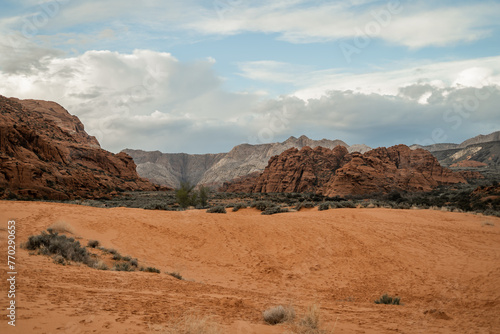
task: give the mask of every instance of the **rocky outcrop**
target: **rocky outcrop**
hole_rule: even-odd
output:
[[[466,183],[465,178],[461,175],[441,166],[435,157],[427,151],[422,149],[412,150],[403,144],[387,148],[377,148],[364,154],[354,153],[351,160],[341,168],[337,170],[329,182],[324,185],[321,193],[328,196],[355,194],[366,194],[379,192],[386,193],[394,190],[399,191],[428,191],[440,185],[459,183]]]
[[[255,172],[244,176],[238,177],[229,182],[224,182],[222,186],[217,190],[221,192],[242,193],[250,193],[254,191],[255,184],[257,180],[261,174],[260,172]]]
[[[95,137],[89,136],[78,118],[69,114],[63,107],[53,102],[30,100],[22,100],[0,96],[0,198],[10,197],[50,199],[94,198],[101,197],[123,190],[156,190],[157,187],[137,175],[136,166],[132,158],[124,153],[115,154],[101,149]]]
[[[134,158],[139,175],[159,184],[174,187],[178,187],[181,181],[187,181],[194,185],[199,184],[218,188],[225,182],[257,172],[262,172],[267,165],[270,158],[290,148],[301,148],[307,146],[314,148],[319,146],[333,148],[339,145],[348,146],[341,140],[312,140],[305,136],[297,138],[292,136],[283,142],[257,145],[243,144],[235,146],[229,153],[195,155],[162,153],[158,151],[148,152],[137,150],[123,150]],[[360,145],[357,149],[363,150],[367,148]]]
[[[263,193],[282,192],[317,192],[322,185],[328,182],[332,175],[332,171],[337,169],[346,163],[347,149],[343,146],[337,146],[333,150],[321,147],[311,148],[307,146],[300,150],[293,148],[288,150],[277,156],[272,157],[264,171],[256,181],[253,192]]]
[[[421,149],[412,150],[403,144],[387,148],[380,148],[369,151],[363,154],[358,152],[349,153],[345,147],[338,146],[332,150],[319,147],[313,149],[306,147],[300,150],[290,149],[277,156],[271,158],[263,173],[259,177],[241,178],[232,182],[227,182],[220,190],[225,191],[236,191],[243,188],[247,192],[310,192],[330,196],[361,195],[380,192],[385,193],[392,191],[428,191],[440,185],[467,182],[463,175],[442,167],[434,156],[428,151]]]

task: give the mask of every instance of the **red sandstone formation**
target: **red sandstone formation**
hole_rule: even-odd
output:
[[[85,133],[83,125],[77,117],[69,114],[63,107],[53,102],[29,100],[22,100],[0,96],[0,198],[11,197],[49,199],[98,198],[121,190],[154,190],[158,188],[148,181],[140,178],[136,172],[136,166],[131,157],[124,153],[115,154],[101,149],[96,138]]]
[[[478,173],[471,172],[466,175],[441,167],[436,158],[428,151],[421,149],[412,150],[403,144],[387,148],[380,148],[372,150],[363,154],[356,152],[349,154],[345,147],[337,146],[332,150],[320,147],[313,149],[306,147],[300,150],[290,149],[277,156],[272,157],[264,171],[259,177],[249,177],[225,183],[220,191],[237,192],[243,190],[247,192],[311,192],[330,196],[356,194],[366,194],[380,192],[386,193],[394,190],[405,191],[428,191],[440,185],[459,183],[466,183],[466,178],[483,177]]]
[[[351,160],[341,168],[337,170],[328,183],[319,191],[323,194],[329,196],[353,194],[365,194],[379,192],[385,193],[394,190],[417,191],[427,191],[431,190],[439,185],[459,183],[466,183],[465,178],[459,174],[441,166],[435,157],[428,151],[421,149],[412,150],[403,144],[387,148],[377,148],[364,154],[354,153]]]

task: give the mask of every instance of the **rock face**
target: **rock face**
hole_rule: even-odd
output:
[[[221,190],[235,192],[239,189],[248,192],[310,192],[332,197],[338,195],[342,196],[351,194],[360,195],[381,192],[387,193],[394,190],[403,191],[427,191],[444,184],[465,183],[466,180],[463,175],[442,167],[434,156],[428,151],[421,149],[412,150],[403,144],[387,148],[380,148],[369,151],[363,154],[358,152],[349,153],[345,147],[337,146],[333,150],[320,147],[313,149],[305,147],[300,150],[290,149],[277,156],[271,158],[268,165],[260,176],[249,178],[241,178],[232,182],[225,183]],[[478,173],[471,176],[481,177]]]
[[[158,151],[154,152],[148,152],[137,150],[124,150],[124,152],[132,156],[136,164],[139,175],[159,184],[177,188],[181,181],[187,181],[193,184],[201,184],[218,188],[225,182],[257,172],[262,172],[267,165],[270,158],[281,153],[286,150],[294,147],[299,149],[306,146],[315,147],[319,146],[333,148],[339,145],[348,146],[341,140],[312,140],[305,136],[297,138],[293,136],[281,143],[276,143],[255,145],[245,144],[236,146],[228,153],[196,155],[162,153]],[[366,145],[359,145],[357,149],[366,150]]]
[[[136,166],[131,157],[124,153],[115,154],[101,149],[95,137],[89,136],[84,130],[84,126],[77,117],[69,114],[63,107],[53,102],[29,100],[22,100],[0,96],[0,198],[12,197],[50,199],[92,198],[104,196],[115,191],[128,190],[154,190],[158,188],[137,175]]]
[[[472,168],[485,167],[498,168],[500,165],[500,141],[491,141],[493,142],[488,142],[476,144],[472,144],[464,148],[436,151],[431,153],[439,160],[442,165],[459,168]]]
[[[134,161],[137,165],[137,170],[138,174],[157,184],[170,186],[176,188],[180,186],[181,181],[185,181],[195,185],[199,183],[206,172],[226,155],[225,153],[217,154],[206,154],[194,155],[182,153],[174,154],[164,154],[159,151],[149,152],[138,150],[127,149],[123,151],[133,157]]]
[[[465,178],[461,175],[441,166],[435,157],[427,151],[422,149],[412,150],[403,144],[387,148],[377,148],[364,154],[356,153],[352,154],[352,159],[340,169],[336,170],[335,174],[323,188],[321,192],[327,196],[354,194],[366,194],[378,192],[386,193],[394,190],[417,191],[428,191],[442,184],[466,183]]]
[[[293,148],[288,150],[277,156],[272,157],[261,176],[257,180],[253,192],[271,193],[274,192],[317,192],[321,187],[329,181],[332,175],[332,171],[336,170],[346,163],[347,159],[348,151],[345,146],[338,146],[333,149],[318,147],[312,149],[306,146],[300,150]]]

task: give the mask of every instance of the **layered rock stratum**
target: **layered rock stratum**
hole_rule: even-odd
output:
[[[22,100],[0,96],[0,198],[11,197],[66,200],[76,198],[98,198],[126,190],[155,190],[159,188],[149,181],[139,177],[136,171],[136,165],[131,157],[125,153],[114,154],[101,148],[95,137],[88,135],[78,117],[72,115],[60,105],[54,102],[31,100]]]
[[[468,172],[464,174],[442,167],[437,160],[429,151],[421,149],[412,150],[407,145],[398,145],[387,148],[378,148],[367,152],[363,154],[358,152],[349,153],[345,147],[339,146],[331,149],[320,147],[313,148],[305,147],[300,150],[292,148],[270,159],[269,163],[263,172],[257,176],[242,178],[224,184],[219,190],[229,192],[249,192],[262,193],[285,192],[309,192],[329,196],[360,195],[380,192],[385,193],[392,191],[428,191],[440,185],[460,183],[467,183],[466,178],[481,178],[481,174],[474,172]]]
[[[272,157],[281,153],[290,148],[296,148],[300,149],[306,146],[314,148],[319,146],[331,149],[339,145],[344,146],[350,150],[363,152],[371,149],[365,145],[356,145],[351,148],[344,142],[340,140],[314,140],[304,136],[297,138],[292,136],[285,141],[280,143],[258,144],[260,145],[243,144],[236,146],[228,153],[191,155],[182,153],[178,154],[155,152],[127,149],[122,151],[132,156],[137,165],[137,170],[140,175],[156,183],[173,187],[178,187],[183,180],[195,185],[200,184],[217,188],[225,182],[254,173],[262,172]]]

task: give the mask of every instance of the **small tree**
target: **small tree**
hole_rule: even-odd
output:
[[[210,190],[208,187],[202,186],[199,189],[199,201],[201,205],[201,206],[206,207],[208,203],[209,194]]]
[[[196,201],[196,194],[192,193],[194,188],[195,187],[188,182],[184,182],[184,180],[181,184],[180,188],[176,190],[176,197],[179,204],[182,208],[186,208],[190,205],[192,205],[193,200]]]

